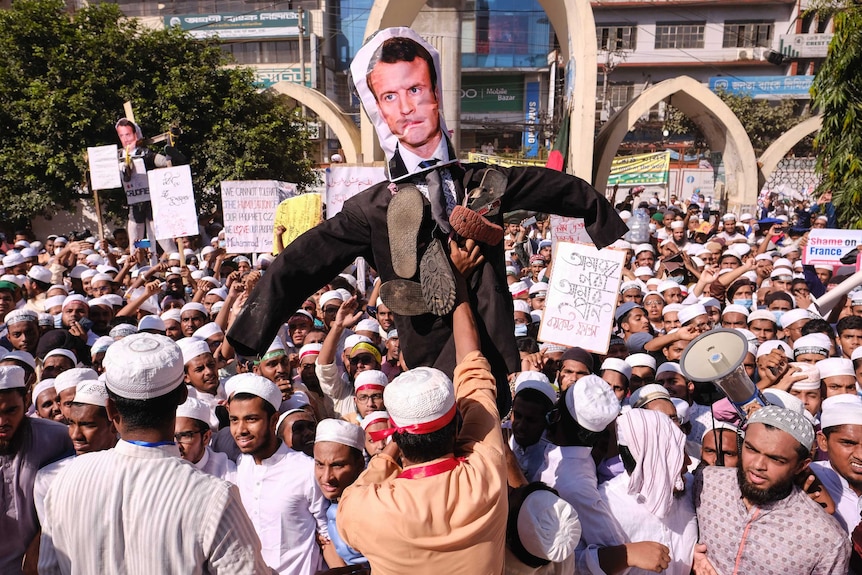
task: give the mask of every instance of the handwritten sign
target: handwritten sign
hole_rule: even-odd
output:
[[[190,167],[185,165],[153,170],[148,173],[153,215],[153,222],[156,239],[171,239],[179,237],[194,236],[199,234],[196,209]]]
[[[602,354],[607,353],[613,324],[625,254],[621,251],[606,249],[599,250],[590,245],[561,242],[554,249],[554,259],[544,313],[538,337],[540,341],[580,347],[591,352]]]
[[[297,194],[295,184],[271,180],[254,180],[250,181],[224,181],[220,184],[225,231],[225,247],[229,253],[268,253],[273,251],[274,220],[277,208],[280,202]]]
[[[275,213],[275,226],[283,225],[286,229],[282,236],[282,241],[284,248],[298,237],[321,222],[322,200],[321,195],[316,193],[307,193],[282,201],[278,206]]]
[[[131,170],[130,179],[122,178],[123,188],[125,192],[128,206],[129,205],[150,201],[149,177],[144,162],[142,158],[136,158],[131,161]]]
[[[113,189],[121,187],[120,176],[117,166],[118,148],[116,145],[105,145],[107,146],[87,147],[87,155],[90,174],[90,182],[92,190],[98,190]]]
[[[862,246],[862,230],[830,229],[812,229],[809,234],[807,244],[802,254],[803,265],[824,265],[837,266],[841,265],[841,259],[851,251]]]
[[[551,214],[550,218],[552,247],[554,250],[558,242],[582,243],[593,244],[592,239],[587,232],[585,228],[585,223],[583,218],[576,218],[560,216]]]
[[[340,212],[344,202],[351,197],[368,188],[387,179],[383,167],[376,167],[352,165],[334,165],[327,169],[326,180],[326,196],[327,220]]]

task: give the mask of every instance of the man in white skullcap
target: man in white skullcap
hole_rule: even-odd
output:
[[[77,391],[77,386],[83,382],[97,380],[98,376],[95,371],[89,368],[72,368],[57,375],[54,382],[54,386],[59,396],[60,406],[62,412],[67,421],[69,420],[71,407]]]
[[[313,459],[313,450],[317,424],[315,417],[306,407],[293,407],[284,411],[279,417],[276,428],[276,433],[283,443],[295,451],[303,453]],[[287,402],[292,404],[294,400],[299,399],[304,392],[297,392],[289,401],[283,403],[282,410]]]
[[[739,455],[738,438],[742,436],[742,432],[737,427],[725,422],[713,419],[708,424],[702,436],[699,468],[710,465],[724,466],[733,468],[737,466]]]
[[[819,361],[815,365],[818,369],[821,380],[823,396],[824,399],[830,397],[841,394],[847,394],[856,395],[857,391],[857,387],[856,376],[852,360],[841,357],[830,357]]]
[[[215,360],[206,341],[196,337],[187,337],[176,342],[182,352],[184,365],[184,381],[189,387],[189,395],[206,403],[213,409],[220,399],[226,399],[221,389]]]
[[[361,427],[365,432],[365,443],[366,461],[383,450],[390,439],[385,430],[393,427],[387,411],[379,411],[368,414],[361,423]]]
[[[242,505],[236,486],[199,472],[180,459],[174,438],[176,408],[186,400],[181,351],[169,338],[153,334],[132,334],[109,347],[105,360],[105,379],[108,395],[107,410],[121,437],[115,448],[74,459],[52,483],[45,501],[45,512],[38,572],[51,574],[144,572],[201,573],[211,570],[227,573],[268,573],[253,526]]]
[[[366,466],[363,453],[365,444],[365,433],[361,427],[338,419],[325,419],[318,424],[314,444],[315,478],[321,490],[330,503],[326,512],[329,540],[323,547],[324,558],[330,569],[346,565],[368,564],[366,558],[342,540],[336,526],[336,515],[339,501],[345,489],[354,483]]]
[[[38,324],[38,313],[28,309],[17,309],[8,313],[5,320],[7,329],[6,338],[13,349],[25,351],[31,354],[35,354],[41,333]]]
[[[600,369],[600,375],[603,380],[607,382],[618,399],[622,403],[628,394],[630,385],[630,380],[632,373],[632,367],[622,359],[610,357],[604,360]]]
[[[22,562],[28,548],[38,534],[39,528],[34,501],[33,489],[38,470],[73,453],[71,441],[66,427],[59,423],[46,419],[26,417],[25,398],[27,394],[24,369],[17,366],[0,366],[0,479],[4,488],[3,510],[0,519],[0,573],[22,574]],[[35,557],[27,557],[27,565],[35,565]]]
[[[697,525],[691,491],[691,476],[685,472],[688,457],[685,452],[685,437],[679,427],[658,413],[642,409],[632,409],[621,415],[616,421],[618,446],[625,472],[599,485],[599,493],[624,531],[629,540],[643,540],[654,539],[669,548],[670,564],[661,572],[675,575],[690,575],[694,546],[697,540]],[[639,569],[633,569],[628,573],[638,573]]]
[[[288,399],[294,391],[291,373],[291,368],[290,359],[286,352],[284,345],[280,338],[276,337],[263,355],[253,360],[253,372],[271,381],[281,390],[283,399]]]
[[[163,312],[160,316],[165,325],[165,335],[175,341],[176,341],[182,338],[181,315],[180,310],[172,308]]]
[[[722,230],[716,237],[723,239],[726,245],[738,242],[746,242],[747,240],[746,236],[738,232],[737,225],[737,219],[735,214],[731,213],[728,213],[723,215],[721,219],[722,223]]]
[[[237,465],[236,477],[243,503],[260,538],[263,556],[267,564],[282,575],[315,575],[322,566],[320,549],[317,543],[317,535],[328,537],[325,512],[328,504],[314,478],[314,462],[303,453],[293,450],[281,441],[277,435],[278,411],[282,403],[282,392],[270,379],[251,373],[243,373],[230,378],[225,385],[228,401],[230,430],[241,452]]]
[[[212,437],[211,422],[213,418],[212,407],[204,401],[191,397],[178,407],[174,435],[181,457],[202,471],[223,480],[235,483],[236,465],[223,453],[213,451],[209,446]]]
[[[802,414],[771,404],[759,409],[749,418],[738,468],[709,466],[696,478],[694,492],[702,548],[696,551],[694,571],[710,567],[720,573],[757,573],[767,575],[794,573],[846,573],[851,547],[847,532],[815,502],[794,483],[794,477],[810,463],[815,434],[813,426]]]
[[[385,410],[384,399],[384,391],[389,382],[388,377],[381,370],[369,369],[357,373],[354,382],[354,393],[355,411],[346,414],[343,418],[352,423],[359,425],[365,416],[372,412]]]
[[[513,404],[510,422],[503,425],[512,431],[508,442],[518,464],[525,477],[531,481],[545,460],[545,452],[551,445],[546,436],[548,413],[556,406],[557,394],[546,375],[535,371],[522,371],[515,379]]]
[[[205,307],[200,302],[191,302],[184,305],[180,311],[180,324],[183,337],[189,337],[193,336],[194,332],[203,326],[204,324],[209,322],[209,316]]]
[[[60,410],[59,397],[54,387],[54,379],[44,379],[34,386],[31,396],[35,411],[34,416],[56,421],[61,423],[65,423],[65,418]]]
[[[630,391],[633,392],[648,382],[654,381],[656,369],[656,359],[649,354],[643,353],[632,354],[625,358],[626,363],[631,367],[630,384]]]
[[[581,530],[579,519],[573,507],[558,496],[556,492],[538,481],[513,490],[509,497],[509,517],[507,525],[507,539],[504,575],[554,575],[574,572],[574,551],[580,538]]]
[[[820,413],[823,398],[820,372],[817,366],[805,363],[790,362],[790,369],[795,369],[800,375],[804,374],[805,377],[792,382],[789,393],[800,400],[809,414],[816,418]],[[855,384],[854,386],[854,396],[855,394]]]

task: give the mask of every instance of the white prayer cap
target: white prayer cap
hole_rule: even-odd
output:
[[[74,388],[87,381],[94,381],[98,379],[98,374],[93,370],[89,368],[73,368],[60,373],[55,379],[54,387],[58,394],[68,389]]]
[[[107,351],[108,347],[110,347],[115,341],[112,337],[108,336],[101,336],[97,338],[91,347],[91,356],[94,356],[99,353]]]
[[[207,316],[208,312],[203,304],[198,302],[189,302],[183,306],[180,310],[180,315],[184,314],[189,311],[195,311]]]
[[[199,279],[210,284],[215,288],[220,288],[221,284],[215,277],[203,275],[204,272],[201,270],[197,270],[199,271],[194,273],[199,273],[202,275]]]
[[[310,400],[307,394],[301,390],[297,390],[287,400],[283,400],[282,405],[280,408],[283,411],[287,411],[299,409],[310,405]]]
[[[801,414],[794,411],[777,406],[769,405],[756,410],[750,417],[748,422],[749,426],[755,423],[759,423],[772,426],[789,434],[808,450],[812,448],[815,437],[815,433],[812,424]]]
[[[522,296],[529,293],[529,288],[525,281],[518,281],[509,285],[509,291],[512,297],[517,297]]]
[[[674,281],[670,280],[665,280],[660,283],[656,290],[661,293],[670,289],[676,288],[680,288],[680,284],[679,284]]]
[[[651,244],[646,243],[640,244],[635,245],[633,249],[635,256],[643,252],[649,252],[655,254],[655,250]]]
[[[89,304],[83,296],[79,294],[72,294],[65,297],[62,306],[64,310],[68,305],[69,305],[75,302],[80,302],[89,307]]]
[[[360,423],[361,429],[366,430],[370,426],[376,423],[384,422],[389,423],[390,419],[387,411],[377,411],[370,413],[363,418]]]
[[[82,272],[81,273],[81,279],[85,279],[92,278],[98,274],[98,272],[94,269],[88,269]]]
[[[72,361],[73,365],[77,365],[78,361],[76,355],[70,350],[62,348],[57,348],[48,352],[43,358],[43,362],[50,357],[57,356],[62,356],[67,358]]]
[[[110,272],[115,274],[119,271],[114,267],[110,265],[106,264],[101,265],[97,266],[96,271],[102,274],[106,274],[110,276]]]
[[[534,296],[537,294],[546,294],[550,286],[545,282],[535,282],[529,289],[529,295]]]
[[[175,260],[180,260],[181,255],[177,252],[173,252],[168,255],[168,261]]]
[[[181,350],[172,340],[162,335],[147,333],[136,333],[117,341],[108,348],[103,362],[107,387],[115,394],[126,399],[147,400],[166,395],[182,384],[184,373]]]
[[[621,210],[618,215],[623,221],[627,221],[631,216],[632,215],[630,211],[626,210]]]
[[[592,374],[583,377],[576,381],[565,395],[566,406],[573,418],[584,428],[593,432],[599,432],[605,429],[619,414],[620,403],[609,385],[598,376]]]
[[[352,334],[346,337],[344,341],[344,350],[352,350],[353,347],[359,343],[373,343],[369,337],[358,334]]]
[[[577,513],[571,505],[552,492],[544,489],[539,489],[529,494],[524,500],[518,513],[517,522],[518,536],[525,550],[535,557],[557,563],[563,562],[572,555],[581,535],[581,527]]]
[[[85,266],[79,265],[75,265],[70,272],[70,277],[74,279],[79,279],[82,277],[82,273],[89,270],[89,268]]]
[[[648,354],[644,353],[638,353],[627,356],[625,360],[632,368],[637,367],[648,367],[654,370],[656,369],[656,362],[655,358]]]
[[[668,313],[673,312],[680,312],[684,307],[683,305],[675,303],[665,305],[661,312],[663,316]],[[675,288],[680,286],[673,281]]]
[[[110,303],[114,307],[122,307],[124,304],[123,298],[119,295],[115,294],[108,294],[101,296],[101,300],[102,299]]]
[[[671,229],[674,230],[683,229],[684,227],[684,222],[679,220],[676,220],[671,223]]]
[[[66,296],[60,295],[49,297],[44,300],[44,306],[45,310],[49,310],[54,307],[58,305],[62,307]]]
[[[188,397],[184,403],[178,406],[176,413],[176,417],[183,417],[196,420],[204,423],[209,427],[213,412],[212,408],[205,402],[193,397]]]
[[[305,345],[301,347],[299,351],[299,355],[298,359],[301,360],[305,357],[311,355],[315,356],[319,354],[322,348],[322,343],[311,343]]]
[[[862,397],[854,394],[840,394],[835,396],[829,397],[823,400],[821,407],[821,429],[825,429],[841,425],[862,425]]]
[[[136,325],[123,323],[115,326],[109,331],[109,336],[110,336],[116,339],[121,339],[139,332]]]
[[[307,311],[303,309],[298,309],[290,316],[291,318],[301,316],[313,322],[315,318]]]
[[[811,333],[795,340],[793,346],[794,358],[803,354],[820,354],[825,358],[829,357],[831,348],[831,341],[825,334],[819,333]]]
[[[209,347],[205,340],[195,337],[186,337],[175,342],[182,352],[184,365],[200,355],[210,353]]]
[[[172,308],[160,314],[160,318],[164,321],[170,321],[181,322],[181,314],[180,309]]]
[[[13,251],[8,254],[2,258],[3,266],[8,268],[16,266],[25,263],[25,258],[19,253]]]
[[[353,448],[363,453],[365,446],[365,434],[363,429],[359,426],[341,419],[330,419],[324,419],[318,423],[316,430],[314,443],[327,442],[333,442]]]
[[[541,393],[550,400],[552,405],[556,403],[557,399],[557,395],[547,376],[541,372],[533,371],[522,371],[517,376],[514,383],[514,394],[515,398],[521,391],[528,389],[532,389]]]
[[[352,297],[352,294],[347,290],[343,288],[339,288],[336,290],[341,296],[342,301],[346,301]]]
[[[633,273],[635,277],[640,277],[645,275],[650,277],[654,277],[654,273],[652,269],[648,267],[643,266],[635,269]]]
[[[813,266],[815,270],[823,270],[828,271],[833,274],[834,268],[834,267],[830,265],[826,265],[820,264],[822,265],[815,265]]]
[[[785,408],[800,414],[804,414],[805,410],[804,403],[797,397],[783,390],[774,387],[763,390],[764,397],[769,404]]]
[[[657,292],[657,287],[663,282],[658,278],[652,277],[646,281],[647,289]]]
[[[709,433],[715,430],[727,430],[732,432],[736,434],[741,434],[741,431],[735,426],[729,423],[719,420],[715,419],[711,419],[706,422],[706,428],[702,434],[702,438],[706,436]]]
[[[632,370],[630,365],[624,360],[617,358],[607,358],[601,365],[600,371],[609,370],[618,372],[624,375],[627,380],[630,379]]]
[[[331,301],[335,301],[340,305],[343,301],[342,295],[338,291],[334,290],[329,290],[331,291],[324,292],[319,298],[318,304],[321,309],[328,303]]]
[[[338,276],[342,278],[354,289],[356,289],[357,285],[357,281],[356,279],[353,275],[345,273],[339,274],[340,275]]]
[[[762,253],[755,256],[755,261],[767,261],[772,262],[772,257],[770,254],[766,253]]]
[[[816,367],[819,371],[821,379],[837,376],[851,376],[855,378],[855,372],[852,360],[844,358],[830,357],[816,363]]]
[[[51,282],[52,275],[51,271],[42,266],[34,265],[28,271],[27,276],[34,280],[44,283],[50,284]]]
[[[698,316],[707,314],[705,307],[701,304],[692,304],[684,307],[678,314],[678,318],[681,324],[684,325]]]
[[[733,213],[727,213],[722,216],[722,221],[736,221],[737,219],[736,215]]]
[[[632,245],[630,242],[620,239],[618,239],[612,243],[609,247],[619,250],[628,250],[632,249]]]
[[[676,411],[677,416],[681,425],[689,422],[689,411],[690,407],[687,401],[675,397],[669,398],[673,404]]]
[[[671,361],[667,361],[659,366],[656,372],[656,377],[659,375],[670,372],[676,374],[682,375],[685,377],[681,370],[680,365],[676,362]]]
[[[227,298],[228,292],[227,288],[223,287],[211,289],[207,292],[207,295],[214,295],[221,299],[221,301],[214,302],[213,305],[212,312],[216,313],[215,305],[219,304],[223,304],[224,300]]]
[[[368,331],[376,333],[379,332],[379,322],[374,319],[368,318],[360,321],[355,325],[354,331]]]
[[[357,395],[361,390],[368,389],[372,389],[383,390],[389,383],[387,376],[381,370],[366,370],[357,374],[354,381],[354,388]]]
[[[76,389],[76,393],[72,402],[93,405],[101,407],[106,407],[108,398],[107,390],[104,384],[97,379],[88,379],[77,384]]]
[[[775,267],[771,273],[770,276],[771,279],[792,279],[793,275],[792,269],[788,267]]]
[[[91,283],[99,282],[100,281],[113,282],[113,278],[110,276],[106,274],[102,273],[96,273],[98,274],[92,276],[91,281]]]
[[[701,296],[698,302],[701,305],[705,308],[710,307],[721,308],[721,303],[715,298],[708,296]]]
[[[210,322],[205,324],[193,333],[193,337],[199,338],[205,340],[210,338],[216,335],[224,333],[220,326],[214,322]]]
[[[33,406],[37,407],[36,401],[39,395],[48,390],[54,390],[54,378],[50,378],[41,381],[34,386],[32,393],[32,398]]]
[[[261,398],[268,403],[277,411],[278,411],[282,403],[282,392],[271,380],[252,373],[244,373],[234,376],[227,380],[225,384],[225,392],[230,400],[234,395],[241,393],[251,394]]]
[[[734,243],[728,248],[726,253],[731,253],[740,257],[747,255],[751,251],[751,247],[745,243]]]
[[[95,297],[88,302],[90,307],[98,306],[102,306],[113,309],[112,305],[109,301],[102,297]]]
[[[25,377],[25,373],[24,369],[18,366],[0,366],[0,391],[21,388],[25,388],[26,384]]]
[[[23,322],[38,322],[38,313],[24,308],[15,309],[6,314],[5,321],[7,326]]]
[[[163,332],[167,331],[163,319],[158,316],[153,315],[149,315],[142,318],[139,322],[137,327],[138,331],[143,331],[148,329]]]
[[[744,222],[745,222],[754,218],[753,217],[751,213],[742,213],[741,217],[740,215],[739,221]]]
[[[427,367],[419,367],[400,373],[384,390],[384,401],[393,423],[401,431],[416,434],[425,434],[441,429],[453,419],[455,412],[455,396],[452,382],[442,371]]]
[[[768,340],[759,346],[757,350],[756,357],[758,358],[768,354],[775,349],[780,349],[789,358],[793,358],[793,351],[788,344],[782,341],[772,339],[774,340]]]
[[[763,310],[759,309],[755,311],[750,313],[746,322],[750,325],[753,321],[760,320],[766,320],[776,324],[776,319],[774,314],[767,310]]]
[[[523,313],[528,314],[532,311],[529,303],[523,300],[516,300],[513,302],[514,306],[514,311]]]
[[[858,347],[852,352],[851,356],[851,360],[854,360],[862,358],[862,346],[859,347]]]
[[[623,282],[622,283],[620,289],[620,293],[624,293],[624,292],[632,289],[636,289],[643,293],[643,283],[638,280],[628,280]]]
[[[798,391],[813,390],[820,390],[821,386],[820,376],[820,372],[817,366],[805,363],[797,362],[791,362],[789,366],[799,368],[799,373],[807,375],[805,379],[793,383],[791,388]]]
[[[741,305],[735,304],[730,304],[725,307],[722,313],[722,317],[723,316],[728,313],[738,313],[743,314],[747,318],[749,315],[749,309]]]
[[[780,255],[785,256],[793,252],[798,251],[799,251],[799,247],[798,246],[794,244],[790,244],[790,245],[782,247],[779,251]]]
[[[634,408],[641,408],[653,401],[659,399],[671,400],[669,393],[662,385],[656,384],[648,384],[639,388],[632,393],[629,399],[630,405]]]

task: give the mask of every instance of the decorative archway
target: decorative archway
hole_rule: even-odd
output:
[[[568,164],[570,172],[586,179],[590,178],[592,171],[592,159],[595,119],[595,103],[597,80],[597,61],[595,23],[589,0],[539,0],[557,36],[565,61],[573,60],[574,91],[570,109],[571,126]],[[377,0],[372,7],[366,27],[365,39],[382,28],[397,26],[410,26],[426,3],[426,0]],[[361,116],[361,133],[364,161],[382,160],[383,156],[376,139],[374,128],[363,112]],[[450,78],[445,84],[448,90],[460,89],[460,75],[453,72],[455,85]]]
[[[816,115],[798,124],[786,132],[772,143],[757,160],[758,172],[758,190],[761,190],[778,164],[794,146],[807,136],[820,130],[822,126],[823,115]]]
[[[625,135],[651,107],[670,97],[673,105],[698,125],[713,150],[722,152],[725,169],[727,203],[731,207],[756,204],[758,173],[754,151],[747,133],[739,120],[726,104],[714,93],[691,77],[683,76],[663,81],[647,89],[614,114],[602,128],[596,139],[593,162],[593,183],[597,189],[602,190],[606,188],[612,161]]]
[[[311,109],[318,117],[332,129],[339,141],[345,156],[345,163],[358,163],[360,150],[360,132],[352,121],[339,106],[321,93],[296,83],[286,81],[282,81],[273,85],[270,89],[290,97]]]

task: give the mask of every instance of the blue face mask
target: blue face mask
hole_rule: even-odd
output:
[[[669,279],[674,282],[681,285],[684,284],[685,280],[685,276],[673,276],[669,278]]]
[[[770,312],[775,316],[776,322],[776,324],[780,326],[780,321],[782,316],[785,312],[782,310],[775,310]]]
[[[528,326],[525,324],[519,324],[515,326],[514,334],[517,338],[518,337],[526,336],[528,331]]]
[[[733,300],[733,304],[739,305],[744,307],[749,310],[751,309],[753,303],[753,299],[752,298],[748,298],[746,299],[735,299]]]

